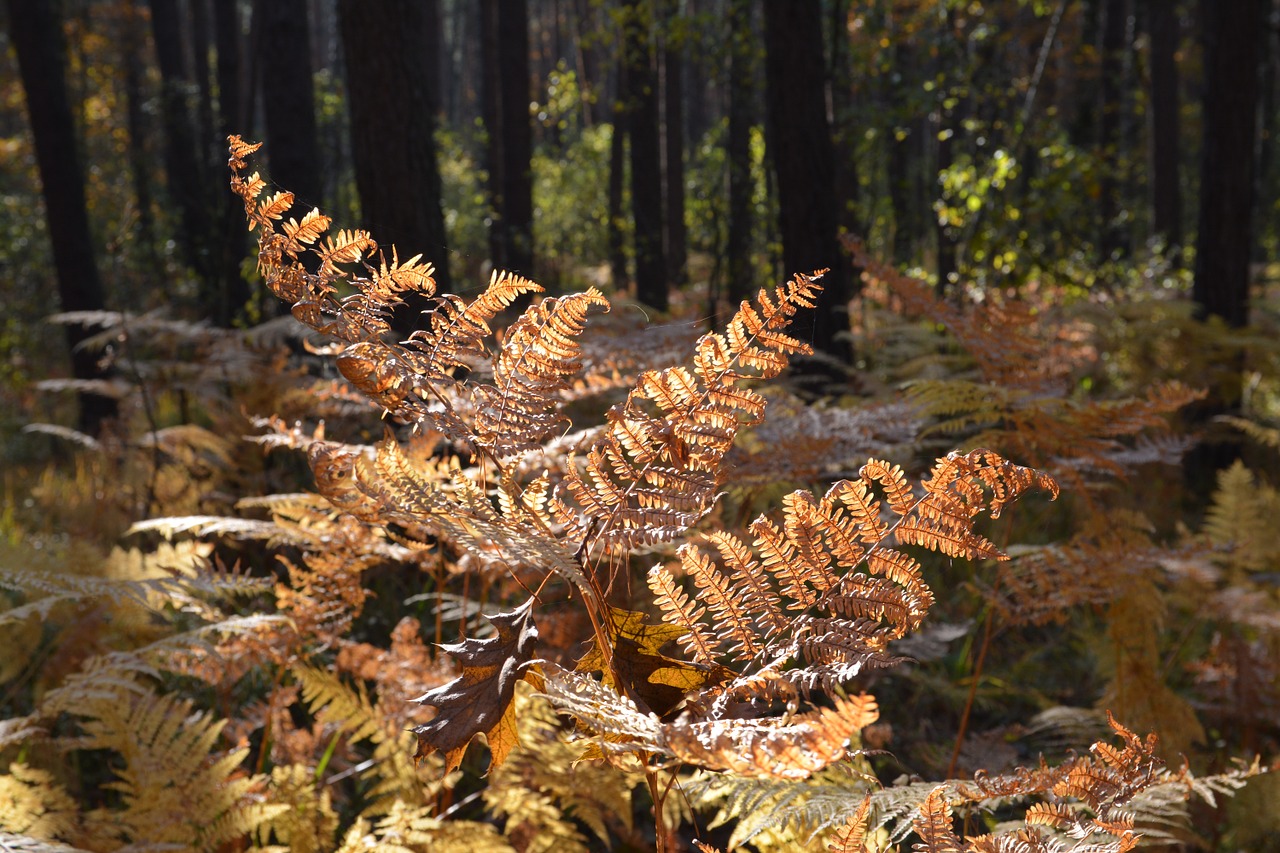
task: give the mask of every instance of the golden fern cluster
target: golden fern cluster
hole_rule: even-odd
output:
[[[232,139],[230,165],[251,225],[259,230],[259,266],[272,292],[293,303],[294,317],[340,342],[333,350],[341,373],[398,421],[438,433],[481,459],[478,468],[423,466],[409,457],[391,434],[375,450],[315,440],[307,450],[321,492],[339,508],[367,521],[438,536],[469,551],[491,554],[512,570],[534,566],[568,581],[581,593],[595,646],[574,672],[536,664],[535,598],[516,610],[490,617],[498,635],[453,646],[463,675],[423,696],[438,718],[418,728],[421,751],[444,750],[454,766],[474,733],[486,732],[496,765],[513,745],[516,682],[530,677],[588,729],[611,732],[607,752],[672,759],[749,775],[805,776],[843,758],[846,743],[877,716],[875,702],[866,696],[792,717],[745,718],[731,710],[781,696],[791,705],[817,692],[832,692],[867,666],[892,662],[888,644],[920,626],[934,598],[910,549],[921,548],[964,560],[1001,554],[974,526],[979,512],[1000,510],[1030,488],[1057,491],[1052,479],[984,450],[942,458],[916,494],[902,470],[886,462],[870,461],[856,479],[840,481],[821,499],[801,490],[785,497],[783,518],[760,517],[751,526],[751,543],[725,531],[709,534],[723,568],[696,544],[680,548],[680,572],[694,583],[692,601],[675,573],[659,565],[648,574],[656,605],[691,658],[669,659],[659,648],[673,635],[605,602],[621,557],[635,549],[680,538],[713,508],[723,481],[725,461],[741,429],[763,422],[766,399],[748,383],[778,376],[791,356],[811,349],[785,331],[797,311],[814,306],[818,276],[802,276],[741,306],[723,333],[705,334],[695,343],[692,365],[643,370],[582,457],[556,471],[531,469],[524,461],[563,425],[560,397],[581,365],[581,336],[589,309],[609,307],[598,290],[533,302],[489,353],[485,346],[497,314],[536,285],[499,273],[474,301],[435,293],[429,268],[416,259],[387,261],[364,231],[340,231],[322,241],[329,220],[317,212],[282,221],[293,199],[283,192],[261,198],[266,182],[242,172],[254,146]],[[390,311],[409,290],[435,299],[427,328],[400,344],[388,341]],[[338,297],[341,282],[355,288],[352,296]]]

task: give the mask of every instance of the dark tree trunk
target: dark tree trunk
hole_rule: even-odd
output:
[[[1128,154],[1120,149],[1123,108],[1125,39],[1128,16],[1128,3],[1124,0],[1106,0],[1103,10],[1104,21],[1102,26],[1099,143],[1101,165],[1100,210],[1101,231],[1099,245],[1103,258],[1122,257],[1128,254],[1127,228],[1124,221],[1124,206],[1121,196],[1121,159]]]
[[[1175,57],[1179,40],[1177,0],[1149,0],[1151,104],[1153,234],[1161,238],[1167,248],[1174,249],[1182,244],[1182,206],[1179,167],[1180,158],[1179,76]]]
[[[898,265],[905,265],[913,259],[917,230],[915,226],[914,201],[912,190],[912,154],[914,149],[919,147],[918,133],[913,121],[908,121],[905,125],[890,128],[888,167],[889,192],[894,221],[893,240],[893,258]],[[910,69],[915,60],[913,47],[905,42],[899,42],[893,50],[895,66],[900,69]],[[884,97],[884,109],[892,114],[897,93],[891,84]],[[899,112],[897,118],[906,120]]]
[[[849,0],[839,0],[832,4],[831,46],[833,129],[833,141],[836,152],[836,191],[839,207],[839,226],[842,232],[853,234],[862,232],[863,228],[858,209],[860,191],[857,158],[858,123],[854,98],[854,79],[860,70],[853,67],[846,20],[849,7]]]
[[[216,262],[211,249],[211,222],[208,187],[203,181],[204,165],[199,155],[202,143],[197,137],[186,93],[193,80],[184,59],[181,19],[176,0],[151,0],[151,18],[157,61],[161,77],[160,113],[165,132],[164,163],[168,180],[169,200],[179,211],[179,229],[176,237],[185,261],[196,273],[202,284],[201,311],[220,325],[226,325],[230,318],[227,306],[215,286]]]
[[[216,53],[216,70],[219,94],[219,134],[223,140],[231,134],[250,135],[249,116],[251,112],[244,68],[243,34],[236,4],[229,2],[216,2],[213,9]],[[247,304],[254,293],[241,273],[241,263],[246,255],[247,234],[243,225],[243,207],[240,199],[230,193],[222,193],[219,238],[221,276],[227,284],[229,304],[240,309]],[[272,303],[284,307],[273,298]]]
[[[146,143],[149,135],[144,109],[146,97],[143,91],[144,68],[142,60],[145,46],[144,19],[132,0],[126,0],[121,34],[122,62],[124,73],[124,86],[126,127],[129,139],[128,157],[138,216],[136,243],[140,249],[143,263],[154,267],[157,262],[156,242],[151,181],[151,165]],[[238,206],[238,200],[231,196]]]
[[[1216,316],[1234,329],[1248,324],[1256,120],[1258,44],[1264,20],[1262,0],[1204,0],[1201,7],[1204,38],[1205,74],[1200,195],[1193,291],[1198,316]],[[1231,465],[1241,452],[1237,438],[1201,444],[1189,454],[1184,465],[1189,486],[1199,494],[1212,488],[1216,471]],[[1244,363],[1243,352],[1222,368],[1221,381],[1189,416],[1207,425],[1214,416],[1240,411]]]
[[[607,227],[606,232],[608,252],[613,287],[619,292],[626,291],[628,281],[623,211],[626,164],[626,135],[627,117],[620,101],[625,90],[626,64],[620,57],[615,75],[612,103],[612,127],[609,158]]]
[[[83,173],[80,163],[72,112],[67,94],[64,68],[65,46],[61,29],[49,3],[26,0],[8,0],[10,38],[17,54],[45,203],[45,213],[52,249],[62,311],[91,311],[104,309],[104,293],[95,258],[86,205]],[[88,334],[79,326],[66,326],[66,335],[71,354],[73,376],[87,381],[104,377],[96,352],[76,348]],[[115,417],[117,410],[114,399],[85,393],[79,395],[79,428],[92,435],[99,434],[104,420]]]
[[[949,109],[947,102],[951,94],[949,82],[941,86],[935,115],[936,163],[937,178],[930,194],[930,200],[940,194],[943,176],[951,167],[954,161],[955,137],[963,126],[964,100],[957,98],[953,107]],[[935,213],[932,217],[936,240],[936,292],[940,298],[946,298],[958,289],[958,234]],[[946,34],[953,49],[940,53],[941,66],[938,70],[944,80],[949,80],[950,73],[958,74],[966,64],[962,46],[965,42],[957,31],[955,10],[948,10],[946,21]]]
[[[852,355],[848,340],[848,303],[854,294],[850,266],[839,250],[837,238],[838,208],[834,192],[835,156],[826,112],[822,50],[821,3],[817,0],[764,0],[764,22],[766,57],[768,142],[776,175],[784,262],[788,274],[830,267],[814,318],[812,341],[816,349],[848,363]]]
[[[357,0],[338,0],[339,19],[343,36],[354,163],[363,221],[383,246],[398,245],[402,259],[420,252],[436,266],[436,281],[442,290],[449,290],[447,243],[441,201],[441,182],[434,140],[436,105],[431,102],[426,65],[431,60],[421,49],[427,35],[426,7],[415,0],[388,0],[376,3],[362,3]],[[421,327],[420,302],[397,314],[396,325],[401,332]]]
[[[421,49],[426,55],[426,83],[427,95],[435,110],[436,122],[440,122],[445,114],[443,84],[449,64],[444,48],[445,43],[440,0],[420,0],[426,22],[426,34]]]
[[[624,100],[630,144],[631,188],[634,231],[636,294],[638,301],[660,311],[668,310],[668,279],[663,247],[663,207],[661,177],[661,148],[658,91],[652,61],[651,36],[652,0],[625,0],[624,51],[626,67]]]
[[[731,309],[750,296],[753,288],[752,241],[753,222],[752,207],[753,184],[751,167],[750,130],[756,119],[755,88],[752,84],[756,78],[756,33],[751,21],[753,0],[729,0],[730,60],[727,155],[728,164],[727,287],[728,302]]]
[[[297,203],[310,207],[324,206],[312,70],[312,61],[306,0],[260,0],[255,11],[262,16],[260,53],[261,87],[267,146],[266,150],[272,182],[294,193]]]
[[[209,10],[205,0],[189,0],[188,5],[191,40],[191,68],[197,91],[196,127],[197,157],[204,170],[203,176],[206,180],[223,158],[222,153],[223,146],[215,133],[212,76],[209,62],[210,52],[209,38],[212,28],[209,18]]]
[[[664,43],[662,55],[663,129],[663,177],[665,217],[664,221],[666,265],[672,282],[678,286],[685,282],[687,257],[687,234],[685,225],[684,168],[684,87],[683,37],[678,33],[679,0],[663,0],[663,21]]]
[[[1261,0],[1203,1],[1202,8],[1205,42],[1205,82],[1203,116],[1204,129],[1193,297],[1202,315],[1216,315],[1235,328],[1248,324],[1249,267],[1251,254],[1256,119],[1258,42],[1264,22]]]
[[[484,110],[488,141],[490,190],[494,209],[490,229],[491,260],[495,267],[527,275],[533,275],[532,202],[532,130],[528,106],[532,96],[529,63],[529,22],[526,0],[484,0],[482,5],[484,72]]]

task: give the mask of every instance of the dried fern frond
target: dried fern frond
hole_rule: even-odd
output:
[[[699,340],[692,370],[681,366],[643,373],[625,401],[609,409],[607,430],[588,453],[581,468],[570,469],[551,502],[556,517],[581,539],[586,554],[596,548],[629,550],[647,543],[672,541],[709,511],[717,495],[723,462],[741,427],[763,421],[764,397],[742,385],[746,380],[773,378],[784,368],[790,355],[812,351],[807,345],[783,333],[798,309],[813,306],[819,288],[815,276],[799,275],[771,293],[762,289],[755,303],[743,302],[724,334],[710,333]]]
[[[568,422],[559,412],[559,393],[568,388],[568,378],[580,372],[581,337],[589,310],[595,306],[608,311],[609,304],[598,290],[591,288],[587,292],[536,302],[509,328],[494,368],[494,384],[477,386],[472,399],[476,412],[474,424],[476,445],[488,448],[500,459],[539,446],[541,440]]]
[[[0,830],[0,850],[4,853],[90,853],[85,849],[47,840]]]
[[[0,828],[7,832],[47,841],[76,839],[82,831],[80,811],[76,802],[51,773],[37,767],[15,762],[9,765],[8,772],[0,776]]]
[[[713,664],[725,654],[740,664],[784,669],[779,674],[805,692],[844,681],[866,666],[893,663],[887,644],[917,629],[933,603],[933,594],[922,577],[919,564],[900,547],[917,546],[968,559],[1003,556],[991,542],[974,531],[975,517],[985,508],[995,518],[1008,502],[1034,487],[1057,495],[1056,482],[1042,474],[1010,463],[990,451],[980,450],[939,460],[917,498],[899,467],[871,460],[856,479],[837,482],[820,500],[805,491],[786,496],[781,523],[763,515],[751,524],[754,548],[724,531],[709,536],[723,560],[723,569],[695,544],[680,548],[681,568],[700,592],[691,601],[668,569],[657,565],[649,572],[649,583],[665,619],[683,630],[682,643],[697,662]],[[798,656],[806,666],[787,670],[780,665]]]
[[[76,708],[85,735],[76,741],[78,748],[116,751],[124,761],[110,786],[121,794],[121,809],[106,813],[95,811],[86,816],[87,830],[101,838],[115,838],[124,843],[135,841],[178,844],[190,849],[213,850],[226,841],[243,836],[285,807],[262,804],[250,795],[260,781],[237,772],[248,749],[221,753],[214,750],[224,723],[214,721],[207,713],[193,713],[190,703],[177,698],[146,693],[115,694]]]

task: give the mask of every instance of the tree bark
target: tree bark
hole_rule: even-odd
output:
[[[386,0],[376,3],[362,3],[357,0],[338,0],[339,19],[343,36],[354,164],[364,223],[383,246],[398,245],[402,259],[420,252],[436,266],[435,278],[441,290],[449,290],[447,240],[441,203],[441,182],[434,139],[436,106],[431,102],[426,65],[431,59],[422,50],[427,28],[426,8],[416,0]],[[417,312],[426,306],[419,301],[396,314],[396,328],[404,333],[422,324]]]
[[[250,136],[249,117],[252,113],[244,69],[243,34],[236,4],[219,2],[213,8],[216,55],[216,72],[218,84],[219,135],[224,141],[231,133]],[[218,240],[220,276],[227,284],[228,301],[237,311],[247,305],[254,294],[241,272],[241,264],[246,255],[247,235],[243,225],[244,214],[241,200],[232,193],[222,193]],[[277,300],[271,299],[273,306],[280,306],[275,310],[288,310]]]
[[[96,262],[86,206],[85,189],[72,112],[67,94],[64,68],[65,46],[62,31],[49,3],[26,0],[8,0],[9,34],[17,54],[45,204],[45,214],[52,250],[62,311],[91,311],[104,309],[104,292]],[[88,381],[105,377],[96,352],[77,348],[88,335],[83,327],[67,325],[66,332],[74,377]],[[79,429],[94,436],[100,433],[104,420],[116,417],[117,409],[114,399],[82,392],[79,396]]]
[[[215,285],[216,263],[212,249],[210,196],[207,183],[202,180],[205,170],[199,152],[202,142],[198,141],[187,92],[193,81],[184,57],[181,18],[176,0],[151,0],[151,17],[156,56],[161,78],[160,110],[165,140],[163,160],[168,181],[169,201],[179,212],[179,227],[176,238],[184,259],[201,281],[201,311],[220,325],[228,325],[230,318],[228,307]]]
[[[272,182],[294,193],[298,203],[311,207],[322,207],[324,203],[319,154],[308,18],[307,0],[260,0],[255,11],[262,16],[262,40],[260,50],[261,85],[267,145],[266,149]]]
[[[684,216],[685,210],[684,186],[685,182],[684,155],[684,87],[684,37],[678,32],[679,0],[663,0],[663,24],[664,42],[662,56],[663,129],[664,243],[668,273],[673,283],[679,285],[685,282],[687,259],[687,235]]]
[[[727,155],[728,166],[727,293],[730,310],[751,295],[754,282],[752,255],[753,212],[752,208],[753,184],[751,165],[750,132],[757,114],[754,82],[756,78],[756,34],[751,20],[752,0],[729,0],[730,60]]]
[[[149,266],[155,266],[158,262],[151,181],[151,169],[146,142],[149,136],[144,110],[143,80],[145,73],[142,60],[145,43],[145,20],[132,0],[125,0],[121,37],[126,121],[126,127],[129,139],[128,154],[131,181],[133,185],[138,217],[135,241],[140,250],[142,261]],[[240,207],[239,200],[232,196],[232,200]],[[140,308],[140,303],[131,307]]]
[[[1124,206],[1121,196],[1121,159],[1128,153],[1121,150],[1121,130],[1123,110],[1125,36],[1128,14],[1127,0],[1107,0],[1103,9],[1104,20],[1102,29],[1099,141],[1101,176],[1100,199],[1100,226],[1099,245],[1103,260],[1126,256],[1128,252],[1128,230],[1123,220]]]
[[[1256,119],[1258,42],[1264,23],[1261,0],[1204,1],[1202,7],[1205,44],[1205,77],[1200,198],[1193,296],[1201,315],[1216,315],[1235,328],[1248,323],[1249,264],[1251,259]]]
[[[495,267],[527,275],[533,275],[532,134],[529,106],[532,95],[529,62],[529,21],[526,0],[483,0],[482,19],[484,31],[484,99],[489,158],[490,191],[494,210],[490,227],[491,260]]]
[[[1177,0],[1149,0],[1152,158],[1152,192],[1153,234],[1161,239],[1167,248],[1175,251],[1182,243],[1182,206],[1179,167],[1180,156],[1179,75],[1175,57],[1179,40]]]
[[[666,262],[663,247],[663,217],[658,89],[653,69],[651,44],[652,0],[625,0],[624,48],[626,67],[626,91],[624,99],[630,145],[631,186],[634,233],[636,292],[638,301],[660,311],[668,309],[668,286]]]
[[[620,56],[614,78],[612,105],[612,127],[610,143],[606,235],[612,284],[616,291],[625,291],[629,282],[627,266],[623,213],[626,166],[626,138],[627,116],[622,104],[626,73],[625,62]]]
[[[837,247],[838,207],[834,193],[835,157],[826,111],[822,49],[821,5],[819,0],[764,0],[768,142],[776,177],[784,262],[788,274],[830,267],[814,318],[812,341],[815,348],[847,364],[852,357],[848,333],[848,303],[854,294],[850,266]]]

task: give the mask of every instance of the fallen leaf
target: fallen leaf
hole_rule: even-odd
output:
[[[660,717],[666,716],[683,700],[687,692],[722,682],[735,674],[721,667],[711,668],[694,664],[664,655],[660,651],[666,644],[676,641],[683,633],[683,629],[665,623],[647,624],[645,613],[610,607],[609,633],[613,641],[613,667],[623,684],[615,684],[614,673],[605,672],[605,660],[597,644],[577,662],[576,670],[580,672],[603,671],[605,683],[641,701]]]
[[[516,684],[529,675],[538,633],[531,617],[533,603],[532,598],[516,610],[487,617],[496,630],[496,636],[481,639],[473,638],[441,647],[461,664],[463,673],[459,678],[425,693],[414,701],[436,707],[436,716],[429,722],[413,729],[418,739],[417,759],[439,750],[445,754],[448,772],[458,767],[469,743],[476,734],[485,733],[491,753],[491,767],[499,766],[517,741],[513,700]]]

